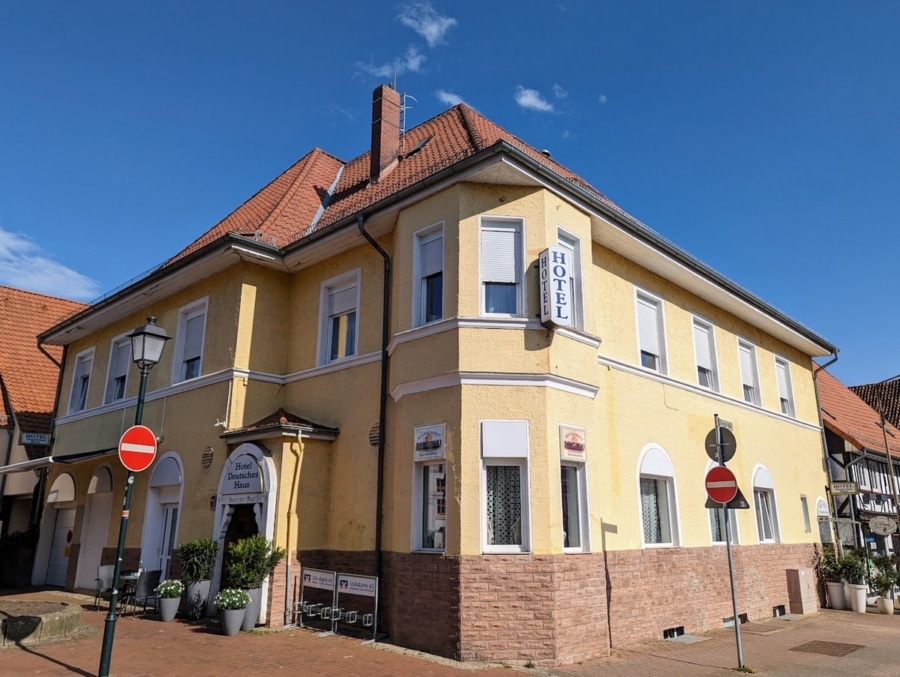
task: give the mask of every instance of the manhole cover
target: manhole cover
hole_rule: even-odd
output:
[[[814,641],[793,648],[790,650],[826,655],[828,656],[841,657],[864,647],[863,645],[841,643],[821,641]]]

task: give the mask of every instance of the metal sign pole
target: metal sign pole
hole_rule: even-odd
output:
[[[743,669],[744,667],[740,629],[740,621],[738,615],[734,570],[731,546],[730,509],[727,504],[722,504],[725,524],[726,547],[728,562],[732,604],[738,664],[738,669]],[[719,465],[724,466],[723,449],[718,414],[714,414],[715,425],[718,447]]]

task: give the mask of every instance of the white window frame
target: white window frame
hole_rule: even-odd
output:
[[[360,305],[360,291],[361,269],[357,268],[351,271],[329,279],[322,283],[320,289],[319,313],[318,362],[321,365],[339,362],[357,356],[359,352],[359,344],[361,320]],[[331,350],[331,318],[329,308],[330,294],[355,287],[356,295],[353,311],[356,315],[356,321],[354,332],[353,350],[351,354],[333,359],[330,358]]]
[[[811,533],[812,530],[811,525],[811,520],[807,496],[801,493],[800,497],[801,511],[804,523],[804,529],[805,533]]]
[[[638,363],[641,368],[667,375],[667,353],[664,306],[661,298],[646,291],[635,288],[635,319],[638,355]],[[655,327],[643,330],[641,321],[642,307],[653,312]],[[656,357],[657,364],[655,368],[644,365],[643,356],[645,352],[649,355]],[[656,335],[656,346],[646,345],[643,336],[652,341],[652,333]],[[658,355],[649,349],[656,347]]]
[[[681,541],[677,492],[677,488],[674,469],[669,456],[661,446],[651,443],[644,447],[638,459],[637,471],[637,505],[639,529],[643,548],[659,548],[678,547]],[[661,481],[665,483],[666,491],[666,510],[668,518],[669,541],[655,542],[647,542],[645,535],[641,483],[642,479]]]
[[[496,317],[523,317],[527,308],[525,286],[524,282],[525,272],[524,253],[526,249],[524,239],[525,235],[524,220],[520,218],[489,216],[481,216],[480,220],[479,235],[479,311],[481,316]],[[486,258],[484,250],[484,232],[512,232],[518,235],[519,252],[513,252],[514,257],[518,255],[512,262],[512,274],[516,288],[516,308],[514,313],[506,313],[488,312],[486,308],[486,284],[493,282],[513,284],[505,280],[488,280],[485,272]]]
[[[779,409],[782,414],[795,418],[796,412],[792,386],[792,381],[790,369],[790,362],[784,358],[776,355],[774,360],[779,402]]]
[[[184,377],[187,324],[189,320],[202,316],[203,322],[201,336],[198,372],[197,378],[202,374],[208,306],[208,297],[204,297],[179,309],[171,377],[173,384],[189,380]]]
[[[590,542],[589,515],[587,493],[586,463],[567,460],[560,460],[560,481],[561,499],[560,504],[561,528],[565,530],[565,523],[562,519],[564,498],[562,494],[562,472],[564,467],[573,468],[575,472],[575,489],[576,511],[579,522],[578,527],[580,544],[576,546],[565,546],[565,535],[563,539],[563,546],[564,552],[573,553],[590,552]]]
[[[70,414],[86,410],[90,393],[90,384],[92,375],[95,349],[92,347],[79,353],[75,356],[72,381],[70,392],[69,408],[68,410]],[[81,374],[83,364],[90,359],[90,365],[87,370],[87,378],[84,388],[84,398],[83,402],[78,402],[77,398],[82,389],[79,386],[82,381],[83,374]]]
[[[446,295],[444,287],[444,273],[446,268],[444,251],[445,247],[444,223],[440,222],[414,233],[413,262],[412,319],[412,327],[417,327],[444,319]],[[436,240],[441,239],[441,262],[442,286],[441,313],[440,317],[432,320],[427,320],[426,310],[427,296],[425,292],[426,288],[426,274],[430,276],[438,271],[430,272],[423,270],[423,260],[422,251],[424,246]]]
[[[128,376],[133,359],[131,341],[128,335],[121,335],[116,337],[111,341],[104,398],[104,404],[109,404],[124,399],[127,390]],[[119,350],[124,350],[125,356],[125,369],[123,374],[117,371],[116,357]],[[121,377],[125,379],[120,397],[114,397],[114,381]]]
[[[700,387],[706,388],[713,392],[719,392],[719,378],[714,327],[711,323],[697,316],[693,316],[692,329],[697,382]],[[703,384],[700,376],[701,368],[709,371],[710,384],[708,386]],[[705,341],[703,341],[702,335],[705,335]],[[707,365],[702,364],[708,360]]]
[[[527,421],[519,420],[482,420],[481,425],[481,452],[482,457],[481,472],[481,513],[482,551],[486,554],[510,554],[531,552],[530,516],[529,427]],[[488,495],[488,468],[496,466],[514,466],[519,468],[520,496],[520,536],[521,544],[489,544]]]
[[[777,498],[775,492],[774,483],[770,472],[764,465],[757,465],[754,470],[752,478],[754,515],[757,528],[757,536],[760,543],[781,543],[781,536],[778,515]],[[761,509],[760,500],[763,496],[767,497],[772,538],[766,538],[760,519]]]
[[[708,523],[710,532],[710,540],[713,545],[725,545],[724,530],[722,540],[717,540],[713,523],[713,515],[714,511],[723,511],[725,508],[707,508]],[[731,540],[732,544],[739,544],[739,534],[737,521],[738,511],[732,508],[729,512],[729,520],[731,535]],[[706,468],[706,472],[719,464],[712,462],[708,462]]]
[[[413,492],[413,522],[411,532],[412,538],[411,549],[415,551],[428,552],[445,552],[447,547],[447,511],[449,507],[447,484],[448,464],[446,459],[433,459],[414,463]],[[424,498],[424,476],[426,467],[437,466],[444,466],[445,498],[444,528],[443,537],[444,541],[442,547],[427,547],[423,545],[424,537],[423,526],[426,506]]]
[[[581,249],[581,240],[577,236],[558,226],[557,241],[558,246],[565,248],[570,254],[572,263],[570,267],[570,295],[572,310],[573,327],[582,331],[585,326],[583,292],[582,256]]]
[[[762,401],[761,397],[756,346],[748,340],[741,338],[737,338],[738,349],[739,367],[741,379],[742,393],[742,398],[744,402],[757,406],[761,406]],[[742,356],[745,351],[749,358],[749,367],[750,374],[745,373],[746,370]],[[753,398],[748,400],[746,388],[752,388]]]

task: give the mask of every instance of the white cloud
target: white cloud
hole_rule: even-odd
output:
[[[553,89],[554,94],[557,99],[563,99],[568,97],[568,91],[558,84],[554,82]]]
[[[540,112],[554,112],[554,108],[552,104],[543,98],[537,90],[525,88],[521,86],[516,86],[515,102],[523,108]]]
[[[416,2],[403,9],[397,18],[404,25],[412,29],[427,41],[429,48],[445,42],[444,37],[448,30],[458,23],[455,18],[443,16],[428,2]]]
[[[65,266],[54,260],[36,244],[24,234],[10,232],[0,228],[0,284],[54,296],[86,301],[96,298],[100,293],[100,288],[97,282]]]
[[[598,98],[598,100],[601,104],[605,104],[607,101],[608,100],[606,95],[601,94]]]
[[[379,65],[372,63],[367,64],[358,62],[357,67],[368,75],[379,78],[393,78],[395,74],[401,75],[407,72],[419,73],[422,69],[422,66],[426,59],[413,44],[406,51],[401,57],[396,58],[391,62]]]
[[[436,98],[441,102],[447,105],[453,106],[466,102],[461,97],[454,93],[443,90],[437,90],[435,93]]]

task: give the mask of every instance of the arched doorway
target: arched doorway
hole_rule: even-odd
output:
[[[274,533],[277,480],[274,464],[265,449],[252,443],[244,443],[237,447],[227,459],[220,478],[217,499],[214,537],[219,545],[216,567],[210,593],[213,597],[223,586],[223,567],[228,543],[258,532],[271,540]],[[263,605],[259,622],[265,622],[267,608]],[[268,599],[268,582],[262,589],[262,599]]]
[[[50,538],[45,577],[45,585],[65,587],[72,541],[76,509],[75,504],[75,484],[71,475],[64,473],[55,480],[48,494],[44,523],[49,529]]]
[[[183,476],[181,460],[176,452],[167,452],[155,465],[149,482],[141,549],[141,563],[145,569],[162,571],[162,580],[168,577],[172,552],[176,543],[182,494]]]
[[[100,467],[95,472],[89,485],[83,521],[79,558],[76,574],[75,588],[94,589],[97,569],[101,562],[102,552],[107,543],[113,496],[112,475],[108,467]]]

